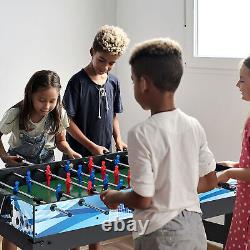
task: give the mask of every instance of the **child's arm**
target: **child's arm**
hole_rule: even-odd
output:
[[[90,151],[93,155],[99,155],[109,151],[108,149],[102,146],[96,144],[87,138],[78,127],[72,119],[70,119],[70,126],[66,129],[69,134],[77,141]]]
[[[250,182],[250,168],[229,168],[218,175],[218,182],[223,182],[223,183],[227,182],[230,178],[242,181]]]
[[[228,167],[239,167],[239,162],[229,161],[223,161],[221,162],[217,162],[218,164]]]
[[[218,185],[218,182],[217,177],[215,171],[213,171],[204,176],[199,178],[198,188],[197,189],[198,193],[201,193],[206,192],[214,188]]]
[[[0,131],[0,157],[4,163],[5,163],[10,166],[14,166],[20,164],[20,163],[22,159],[20,156],[12,156],[8,155],[5,149],[1,138],[3,134]]]
[[[137,209],[146,209],[150,207],[152,201],[152,197],[144,197],[139,195],[133,191],[125,192],[118,191],[112,190],[106,190],[108,191],[103,191],[100,196],[101,200],[105,203],[105,205],[111,209],[116,209],[120,203],[124,203],[125,206],[130,208]]]
[[[118,118],[116,114],[115,113],[113,120],[113,135],[116,145],[115,145],[117,150],[122,151],[123,151],[124,148],[127,148],[127,144],[124,143],[121,138],[120,128]]]
[[[70,147],[67,141],[66,140],[65,134],[63,130],[62,132],[56,134],[55,139],[57,148],[62,152],[67,155],[72,159],[77,158],[81,158],[82,156],[78,153],[76,152],[72,149]]]

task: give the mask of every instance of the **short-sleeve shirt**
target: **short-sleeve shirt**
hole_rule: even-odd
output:
[[[121,113],[123,110],[120,92],[120,85],[118,80],[113,74],[108,74],[107,80],[103,86],[98,85],[92,81],[83,68],[71,78],[66,88],[63,99],[63,103],[68,115],[76,124],[86,137],[95,143],[103,146],[110,150],[112,145],[113,123],[113,118],[116,113]],[[67,140],[70,146],[77,152],[84,156],[87,156],[91,154],[88,150],[75,140],[67,133]]]
[[[213,155],[208,147],[204,130],[198,121],[194,118],[185,114],[181,110],[177,109],[173,111],[155,114],[142,123],[135,126],[128,134],[128,147],[129,163],[131,170],[131,186],[136,193],[144,197],[152,197],[152,205],[146,210],[135,209],[134,216],[135,220],[142,220],[143,226],[147,219],[150,221],[146,231],[146,235],[160,228],[179,214],[183,210],[201,212],[197,189],[199,178],[215,170],[215,161]],[[134,238],[138,237],[139,233],[134,233]]]
[[[0,132],[3,134],[7,134],[11,133],[11,135],[8,142],[11,148],[13,148],[17,147],[21,145],[20,135],[19,122],[19,117],[20,109],[18,108],[10,108],[10,109],[6,111],[1,121],[0,122]],[[38,136],[44,132],[45,124],[46,121],[48,117],[46,114],[38,123],[35,123],[30,120],[29,122],[32,128],[33,129],[27,132],[29,135],[33,137]],[[59,132],[62,132],[65,128],[69,127],[69,122],[68,117],[66,112],[63,108],[62,111],[62,117],[59,129]],[[48,134],[46,143],[45,144],[45,148],[47,149],[51,149],[55,148],[55,134]]]

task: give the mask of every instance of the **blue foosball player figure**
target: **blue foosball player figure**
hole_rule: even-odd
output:
[[[31,192],[31,184],[32,186],[31,179],[31,173],[32,172],[28,171],[26,173],[26,182],[28,190],[29,195]]]
[[[15,183],[13,189],[13,194],[16,195],[18,194],[19,188],[19,181],[15,181]]]
[[[60,200],[62,196],[62,185],[60,184],[58,184],[56,188],[56,197],[57,201],[61,201]]]
[[[107,190],[108,189],[109,181],[108,176],[109,178],[108,174],[106,174],[103,181],[103,190]]]
[[[81,186],[82,184],[82,165],[78,165],[77,175],[78,177],[78,182]]]
[[[117,185],[117,190],[120,190],[124,188],[123,183],[123,179],[120,179],[118,184]]]
[[[119,165],[120,161],[120,155],[118,155],[120,154],[116,155],[114,162],[115,167],[117,165]]]
[[[92,183],[93,188],[95,185],[95,172],[94,168],[91,172],[89,179]]]

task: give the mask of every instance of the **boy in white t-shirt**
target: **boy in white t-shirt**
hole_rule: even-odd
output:
[[[174,100],[174,94],[180,82],[183,72],[182,54],[180,46],[174,41],[169,39],[154,39],[138,44],[133,50],[130,61],[135,98],[144,110],[151,110],[151,117],[131,129],[128,135],[128,146],[129,164],[131,168],[131,185],[133,190],[129,192],[122,192],[109,190],[102,192],[101,198],[109,208],[116,208],[118,204],[123,203],[127,206],[135,209],[134,218],[138,224],[147,226],[145,232],[139,229],[144,227],[138,226],[133,235],[135,240],[135,249],[148,250],[156,249],[173,250],[193,249],[202,250],[207,248],[206,237],[202,221],[198,193],[207,191],[217,186],[217,180],[215,172],[215,160],[208,147],[205,133],[199,122],[194,118],[187,115],[175,107]]]

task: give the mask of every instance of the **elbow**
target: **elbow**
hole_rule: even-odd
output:
[[[152,202],[152,198],[150,197],[143,197],[138,203],[138,209],[147,209],[151,206]]]
[[[132,202],[131,203],[132,207],[136,209],[147,209],[151,206],[152,202],[152,197],[145,197],[138,194],[133,191],[131,193],[130,199],[131,197],[130,201],[134,201]]]

